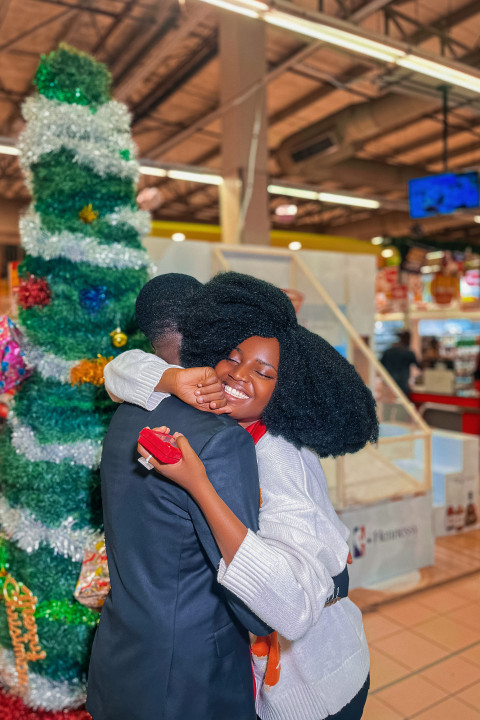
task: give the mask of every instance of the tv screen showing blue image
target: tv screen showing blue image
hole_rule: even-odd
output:
[[[409,180],[409,201],[410,217],[414,219],[444,214],[450,214],[460,209],[471,208],[478,208],[480,201],[478,171],[462,173],[450,173]]]

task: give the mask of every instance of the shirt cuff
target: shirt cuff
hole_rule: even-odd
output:
[[[267,583],[271,573],[272,561],[272,551],[249,529],[228,567],[222,558],[220,562],[217,577],[218,582],[236,595],[248,605],[257,597],[263,586]]]

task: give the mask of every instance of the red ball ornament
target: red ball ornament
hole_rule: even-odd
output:
[[[48,282],[44,279],[29,275],[28,277],[21,280],[17,292],[17,302],[23,309],[27,309],[37,306],[45,306],[50,303],[51,295],[51,290]]]

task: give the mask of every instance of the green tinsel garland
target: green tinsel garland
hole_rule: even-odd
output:
[[[93,106],[92,111],[98,106],[110,100],[111,75],[105,65],[94,61],[92,57],[62,42],[58,49],[47,55],[42,55],[38,69],[33,81],[39,92],[48,98],[58,100],[72,104],[89,105]]]
[[[64,150],[43,155],[41,161],[32,166],[33,184],[33,193],[36,198],[35,209],[42,215],[55,215],[70,218],[78,218],[78,214],[85,206],[92,204],[94,210],[99,211],[100,217],[112,212],[120,206],[129,206],[136,209],[136,194],[133,182],[114,176],[103,178],[90,169],[75,163],[72,152]]]
[[[89,225],[84,223],[77,217],[65,216],[61,216],[42,214],[42,224],[45,229],[52,234],[64,231],[79,233],[91,237],[95,237],[99,243],[109,245],[115,243],[119,243],[129,248],[142,249],[142,244],[138,234],[133,227],[125,223],[121,223],[114,225],[107,222],[100,217],[93,223]]]
[[[51,621],[60,621],[70,625],[84,625],[91,628],[96,628],[100,618],[100,613],[85,606],[76,601],[71,602],[67,601],[55,601],[53,600],[41,603],[37,607],[35,613],[35,618],[45,618]]]
[[[46,653],[46,659],[35,662],[34,670],[36,674],[49,676],[56,680],[71,680],[77,677],[85,678],[88,669],[89,651],[98,619],[98,615],[95,623],[69,623],[64,618],[60,621],[43,616],[39,612],[44,603],[37,606],[35,614],[40,646]],[[4,604],[0,601],[0,645],[11,650],[11,639]]]
[[[33,513],[37,520],[48,526],[57,526],[68,517],[74,518],[76,525],[79,529],[86,526],[100,528],[102,523],[100,483],[99,471],[94,471],[84,466],[75,465],[69,461],[55,463],[39,461],[31,462],[24,456],[17,454],[10,442],[6,432],[0,434],[0,461],[9,467],[9,473],[2,480],[2,494],[12,507],[20,507]]]
[[[59,601],[70,600],[80,573],[81,562],[74,562],[70,559],[56,554],[47,546],[42,545],[34,552],[28,553],[20,549],[17,545],[10,543],[8,547],[9,558],[8,571],[17,582],[22,583],[36,596],[39,603],[55,600]]]
[[[95,440],[102,440],[107,430],[112,415],[116,407],[109,398],[103,386],[94,386],[88,383],[76,386],[44,378],[35,373],[25,383],[22,390],[15,398],[13,408],[18,419],[32,428],[38,441],[43,444],[72,442],[90,439]]]

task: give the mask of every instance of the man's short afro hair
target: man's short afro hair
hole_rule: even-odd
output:
[[[181,358],[185,366],[207,365],[214,366],[243,341],[251,336],[276,337],[280,345],[280,361],[277,386],[262,418],[272,435],[280,435],[298,447],[309,447],[322,457],[335,456],[358,451],[368,443],[378,440],[378,423],[372,393],[365,385],[353,366],[322,338],[299,325],[292,304],[285,293],[271,284],[244,274],[229,272],[218,275],[200,288],[179,321],[179,329],[183,336]]]
[[[144,285],[136,300],[135,313],[138,326],[152,344],[162,339],[167,333],[177,331],[178,327],[179,316],[183,309],[184,303],[189,301],[196,291],[201,287],[201,283],[193,277],[188,275],[175,273],[169,273],[155,277]]]

